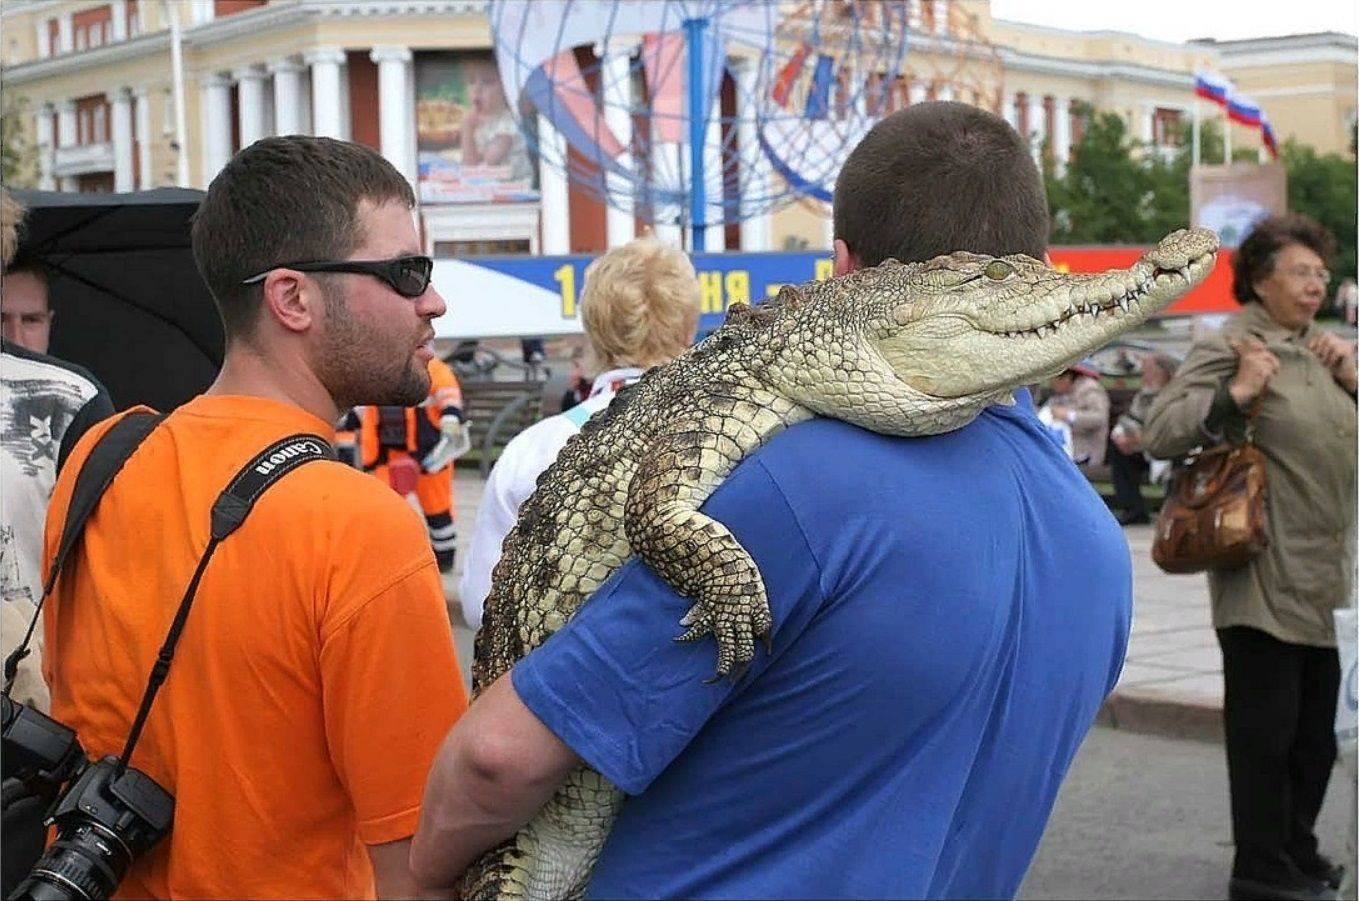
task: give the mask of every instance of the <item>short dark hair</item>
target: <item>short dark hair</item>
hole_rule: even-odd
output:
[[[262,287],[241,285],[243,280],[282,263],[345,258],[364,240],[356,210],[362,200],[377,204],[394,201],[413,207],[415,200],[410,184],[385,158],[361,145],[328,138],[293,135],[261,139],[236,154],[213,180],[193,219],[192,244],[196,264],[219,309],[228,339],[252,332],[261,307]]]
[[[47,305],[49,312],[55,310],[55,303],[51,293],[51,286],[53,279],[53,273],[48,264],[38,257],[21,251],[13,259],[4,273],[6,277],[27,273],[41,281],[46,288]]]
[[[1279,252],[1288,245],[1297,244],[1312,250],[1329,265],[1335,251],[1335,240],[1329,231],[1310,217],[1297,213],[1262,218],[1241,242],[1235,253],[1232,266],[1233,278],[1232,291],[1237,300],[1243,304],[1260,301],[1253,284],[1269,277],[1273,272]]]
[[[916,263],[959,250],[997,256],[1020,253],[1042,260],[1048,244],[1049,216],[1044,186],[1027,142],[1001,118],[979,108],[956,102],[929,102],[910,106],[881,120],[855,148],[842,168],[834,192],[834,232],[866,267],[890,258]]]

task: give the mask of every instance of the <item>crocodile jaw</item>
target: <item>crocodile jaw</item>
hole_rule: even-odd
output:
[[[1042,315],[985,325],[965,310],[941,311],[906,324],[899,333],[881,341],[878,348],[889,366],[907,386],[936,398],[957,398],[1032,384],[1063,370],[1177,299],[1202,282],[1213,269],[1218,240],[1210,231],[1177,232],[1173,251],[1168,251],[1169,238],[1127,270],[1065,278],[1062,297],[1034,298],[1031,308]]]

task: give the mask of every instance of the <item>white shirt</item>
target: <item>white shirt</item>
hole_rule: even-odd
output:
[[[516,522],[520,506],[534,492],[539,475],[551,465],[567,442],[593,414],[607,407],[620,387],[637,382],[643,371],[634,367],[610,370],[598,376],[587,399],[571,409],[537,423],[519,434],[509,442],[490,473],[478,508],[459,587],[460,601],[465,621],[472,630],[480,629],[484,602],[489,593],[492,569],[500,557],[503,540]]]
[[[86,405],[94,402],[103,389],[77,367],[6,344],[0,356],[0,610],[3,614],[0,660],[16,648],[24,635],[41,596],[44,529],[47,509],[56,478],[59,451],[66,433]],[[46,711],[49,695],[38,670],[44,644],[39,622],[32,652],[21,664],[14,688],[15,699]],[[104,393],[101,413],[113,411]]]

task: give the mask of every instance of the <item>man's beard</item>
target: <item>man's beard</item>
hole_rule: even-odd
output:
[[[426,399],[430,386],[430,378],[426,366],[412,366],[414,345],[394,355],[374,346],[372,336],[361,329],[349,313],[340,285],[333,285],[334,290],[325,293],[327,325],[319,357],[313,363],[316,374],[330,394],[337,408],[343,411],[354,406],[372,405],[409,407],[418,405]]]

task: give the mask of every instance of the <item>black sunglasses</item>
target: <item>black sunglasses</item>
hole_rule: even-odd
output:
[[[250,285],[262,282],[271,271],[282,268],[306,272],[332,272],[365,274],[374,276],[384,281],[398,293],[409,298],[418,298],[426,292],[431,281],[433,260],[426,256],[408,256],[388,260],[370,261],[314,261],[280,264],[244,280],[242,285]]]

